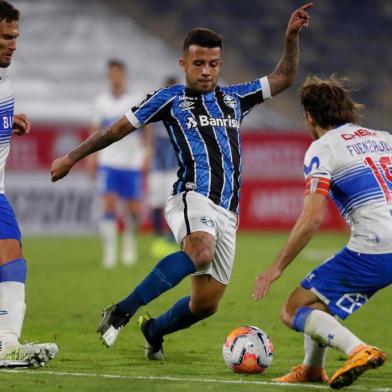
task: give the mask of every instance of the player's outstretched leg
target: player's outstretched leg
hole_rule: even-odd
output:
[[[35,344],[26,344],[20,345],[19,340],[23,323],[26,306],[25,301],[26,261],[22,258],[19,258],[0,265],[0,367],[6,367],[10,368],[19,367],[36,367],[43,366],[56,356],[58,349],[57,345],[53,343]]]
[[[305,355],[303,364],[296,366],[286,375],[273,379],[274,382],[291,383],[301,383],[316,382],[329,383],[329,379],[324,369],[325,358],[327,351],[327,346],[319,343],[306,334],[304,334],[304,347]]]
[[[365,345],[360,345],[353,349],[344,365],[334,373],[330,381],[330,386],[334,389],[339,389],[350,385],[367,370],[378,368],[386,361],[387,357],[386,353],[375,347],[363,344]]]
[[[25,367],[36,368],[44,366],[58,354],[58,346],[54,343],[27,343],[22,345],[18,343],[14,345],[8,346],[2,343],[7,341],[7,335],[3,339],[0,339],[0,345],[3,347],[0,350],[0,368],[12,368]]]
[[[344,353],[349,357],[344,366],[335,373],[330,380],[330,384],[332,388],[337,389],[351,385],[358,377],[366,371],[380,366],[386,361],[386,354],[377,348],[367,345],[359,339],[350,331],[339,323],[336,319],[326,312],[306,307],[298,307],[292,321],[292,325],[295,330],[304,332],[315,339],[336,349]]]
[[[102,319],[96,332],[100,333],[103,343],[108,347],[113,346],[121,329],[125,326],[140,307],[147,304],[160,295],[175,286],[185,277],[195,272],[195,266],[191,258],[184,251],[179,251],[168,256],[162,259],[140,284],[132,291],[130,295],[118,303],[109,307],[103,311]]]

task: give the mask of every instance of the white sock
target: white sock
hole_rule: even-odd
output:
[[[0,283],[0,335],[1,345],[0,349],[5,349],[7,345],[13,345],[17,344],[20,338],[26,308],[25,299],[25,284],[19,282],[7,281]]]
[[[304,334],[304,348],[305,354],[303,363],[304,365],[316,368],[324,368],[325,360],[328,347],[316,341],[306,334]]]
[[[125,223],[126,225],[125,229],[123,233],[122,242],[122,260],[125,265],[130,265],[134,264],[137,260],[138,251],[137,250],[137,244],[136,240],[135,235],[137,224],[136,220],[131,216],[126,219]]]
[[[117,257],[117,223],[115,219],[102,219],[100,223],[100,232],[102,241],[103,251],[103,255],[102,262],[104,267],[109,268],[114,267],[116,263]]]
[[[331,315],[323,311],[317,310],[313,310],[306,321],[304,331],[307,334],[315,340],[339,350],[348,355],[357,346],[364,343],[351,332],[343,326]]]

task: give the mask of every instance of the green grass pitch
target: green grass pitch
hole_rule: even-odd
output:
[[[285,386],[273,384],[270,379],[286,372],[291,366],[301,363],[303,355],[303,336],[283,326],[279,319],[280,308],[282,303],[308,271],[343,246],[347,239],[345,234],[318,234],[308,247],[286,271],[282,278],[274,285],[267,298],[257,303],[250,298],[255,275],[270,264],[288,234],[240,233],[238,237],[237,255],[232,278],[216,315],[186,330],[167,336],[165,340],[166,359],[163,363],[147,362],[143,356],[143,339],[136,325],[136,317],[121,333],[115,346],[109,350],[102,345],[95,331],[100,318],[100,309],[124,297],[158,261],[150,257],[149,252],[152,239],[147,234],[140,238],[140,262],[132,268],[121,267],[107,272],[100,267],[100,243],[97,237],[45,238],[25,238],[24,253],[28,261],[27,306],[23,338],[30,341],[56,341],[60,348],[59,357],[43,369],[0,373],[0,391],[141,391],[292,391],[328,390],[327,386]],[[276,350],[272,367],[263,375],[237,375],[227,369],[222,359],[221,346],[228,332],[235,327],[243,325],[255,325],[265,330],[272,339]],[[381,347],[392,356],[392,286],[374,296],[366,306],[348,319],[345,324],[364,340]],[[388,362],[382,368],[366,373],[349,390],[381,392],[392,391],[392,365]],[[153,315],[158,315],[178,299],[189,292],[189,279],[185,279],[179,286],[152,302],[147,308]],[[327,361],[327,370],[329,374],[342,365],[344,357],[330,348]]]

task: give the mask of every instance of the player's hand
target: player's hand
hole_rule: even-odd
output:
[[[265,297],[268,293],[272,283],[282,275],[282,271],[273,266],[272,266],[264,272],[258,275],[255,280],[255,284],[252,293],[252,298],[257,301]]]
[[[298,34],[298,32],[302,30],[303,27],[308,27],[310,23],[310,16],[307,11],[307,10],[313,6],[313,2],[310,2],[305,4],[293,12],[289,21],[288,26],[286,32],[286,36],[289,36],[294,34]]]
[[[13,134],[15,134],[19,136],[24,135],[29,133],[31,128],[31,123],[27,116],[24,114],[15,114],[13,118]]]
[[[57,159],[52,163],[51,170],[51,181],[54,182],[66,176],[70,170],[72,168],[73,164],[71,160],[68,156],[64,156],[62,157]]]

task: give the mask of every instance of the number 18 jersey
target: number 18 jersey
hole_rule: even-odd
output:
[[[306,153],[304,163],[304,171],[306,182],[306,193],[319,193],[330,196],[351,228],[351,236],[347,246],[350,250],[362,253],[375,254],[392,253],[392,136],[387,132],[372,130],[353,124],[346,124],[329,131],[319,139],[313,142]]]

